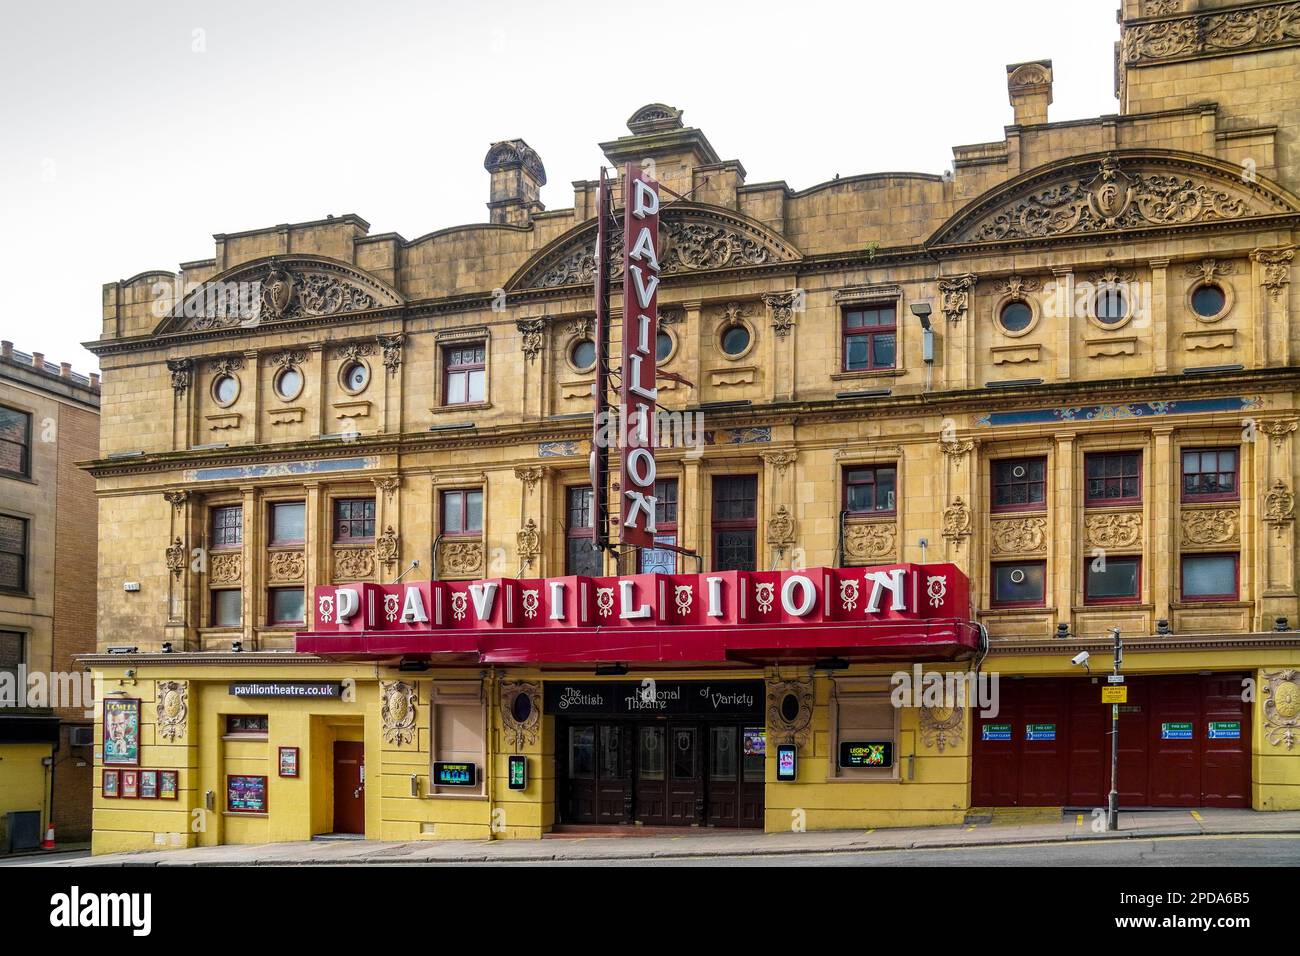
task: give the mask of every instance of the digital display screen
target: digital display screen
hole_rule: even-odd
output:
[[[228,811],[234,813],[264,813],[267,809],[267,778],[263,776],[241,775],[229,775],[227,779],[228,798],[227,803]]]
[[[893,766],[893,743],[888,741],[881,742],[841,742],[839,750],[839,767],[844,768],[856,769],[867,768],[888,768]]]
[[[797,751],[794,745],[777,745],[777,780],[783,782],[791,782],[797,779]]]
[[[527,758],[522,755],[509,755],[508,760],[508,789],[513,790],[524,790],[527,785]]]
[[[473,787],[477,785],[476,767],[475,763],[459,762],[434,762],[434,782],[436,786]]]

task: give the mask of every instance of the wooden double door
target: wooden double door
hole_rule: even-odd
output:
[[[670,826],[762,827],[763,823],[764,728],[733,722],[658,719],[654,720],[579,720],[561,724],[562,752],[557,756],[564,793],[560,802],[561,823]]]

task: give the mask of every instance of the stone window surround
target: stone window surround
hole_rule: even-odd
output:
[[[903,377],[907,371],[904,361],[907,354],[906,346],[910,339],[907,330],[911,324],[905,320],[905,301],[903,285],[895,283],[880,283],[849,286],[836,289],[833,295],[835,312],[834,359],[832,367],[834,371],[827,377],[832,381],[850,381],[866,379]],[[890,303],[894,304],[896,320],[895,364],[892,369],[874,369],[855,371],[844,371],[843,323],[845,310],[849,309]]]

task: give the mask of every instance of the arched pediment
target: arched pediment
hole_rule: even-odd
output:
[[[207,331],[343,315],[402,305],[402,295],[386,283],[343,262],[322,256],[296,255],[265,258],[241,264],[210,279],[188,292],[155,330],[155,335]]]
[[[701,204],[674,203],[661,213],[659,257],[663,276],[714,270],[759,266],[800,260],[801,254],[777,234],[761,224],[728,210]],[[506,285],[508,291],[590,285],[593,281],[596,257],[596,223],[594,219],[556,239],[526,263]],[[611,279],[621,276],[622,231],[615,228],[609,238],[608,261]]]
[[[1298,212],[1300,200],[1280,187],[1267,182],[1238,165],[1190,153],[1150,150],[1102,153],[1073,158],[1036,169],[999,186],[965,207],[939,229],[927,246],[963,245],[1007,241],[1030,242],[1082,235],[1211,224]]]

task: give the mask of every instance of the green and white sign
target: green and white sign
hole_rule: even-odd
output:
[[[1211,721],[1208,725],[1207,735],[1209,739],[1241,739],[1241,725],[1239,721]]]
[[[1188,722],[1166,722],[1161,724],[1161,739],[1168,740],[1180,740],[1193,738],[1193,724]]]
[[[1025,739],[1028,741],[1056,741],[1056,724],[1027,724],[1025,730]]]

